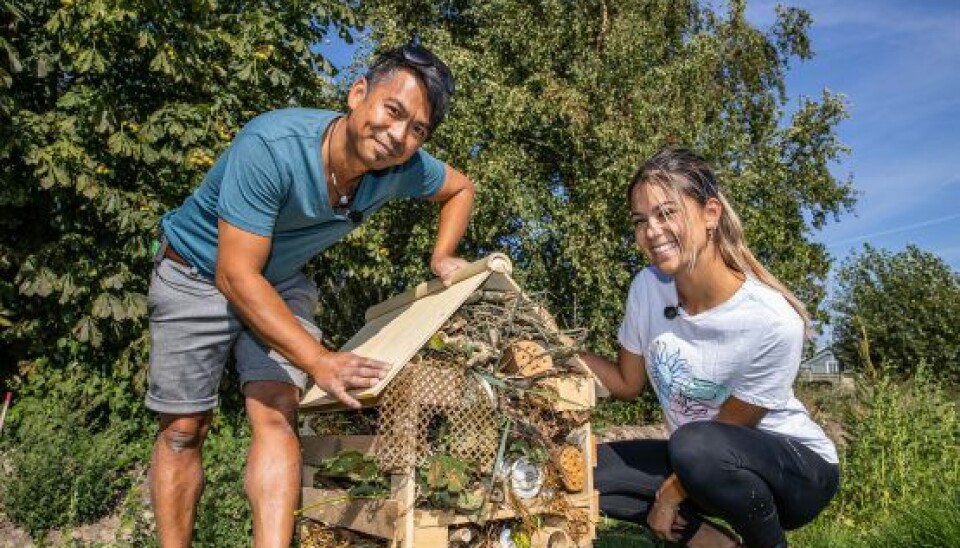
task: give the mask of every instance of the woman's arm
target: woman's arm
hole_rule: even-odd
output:
[[[715,421],[733,425],[741,425],[751,427],[756,427],[768,411],[766,408],[748,403],[731,396],[722,404]]]
[[[659,537],[675,542],[680,538],[673,530],[677,519],[677,507],[688,497],[686,492],[675,473],[671,474],[661,485],[656,494],[656,499],[647,521],[652,529]],[[766,408],[746,403],[734,397],[729,397],[721,406],[719,413],[714,420],[728,424],[755,427],[767,412]]]
[[[750,404],[731,396],[721,406],[718,414],[714,419],[715,421],[733,425],[740,425],[750,427],[756,427],[768,411],[766,408]],[[680,504],[686,497],[686,493],[675,474],[671,474],[663,483],[657,494],[657,500],[672,505]]]
[[[600,356],[590,353],[583,353],[579,356],[590,368],[602,383],[610,392],[613,397],[622,400],[630,400],[636,397],[643,389],[646,383],[646,373],[643,357],[620,348],[616,364]]]

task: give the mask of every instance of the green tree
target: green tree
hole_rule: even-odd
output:
[[[0,217],[0,351],[4,364],[20,364],[19,373],[38,373],[33,384],[22,389],[57,395],[69,387],[79,391],[77,404],[132,412],[143,393],[146,350],[146,293],[149,280],[151,232],[161,214],[179,204],[197,184],[243,122],[263,111],[292,104],[331,105],[337,97],[330,80],[335,71],[316,48],[330,33],[358,25],[352,8],[335,0],[157,2],[153,0],[30,0],[0,3]]]
[[[693,145],[714,162],[745,219],[749,238],[760,257],[817,312],[829,263],[825,250],[810,237],[829,218],[853,206],[851,183],[834,178],[827,169],[844,151],[833,130],[846,114],[842,98],[827,91],[819,99],[804,99],[787,120],[784,75],[791,61],[810,57],[807,13],[783,7],[774,26],[762,31],[744,21],[744,2],[734,0],[724,14],[699,1],[641,0],[495,0],[483,1],[192,0],[184,3],[149,0],[0,0],[0,315],[0,382],[17,375],[19,397],[61,399],[100,423],[146,417],[140,405],[145,388],[150,234],[160,215],[182,202],[243,124],[257,113],[286,105],[336,106],[344,90],[330,83],[334,71],[318,49],[330,33],[368,25],[371,41],[379,47],[397,46],[417,34],[452,65],[459,83],[452,114],[427,148],[468,173],[479,185],[478,209],[463,250],[468,257],[504,250],[516,260],[518,276],[527,289],[547,292],[553,311],[593,332],[596,342],[611,343],[631,272],[643,262],[632,246],[624,195],[625,184],[642,159],[667,142]],[[435,228],[435,206],[406,203],[385,210],[310,266],[321,290],[320,322],[336,342],[352,334],[362,320],[363,308],[424,277]],[[236,391],[225,391],[231,412],[240,413]]]
[[[894,374],[912,375],[921,363],[926,363],[939,376],[953,383],[960,383],[960,274],[935,255],[911,245],[896,253],[866,245],[861,251],[853,254],[845,260],[838,274],[836,296],[832,303],[835,347],[839,358],[845,367],[864,368],[866,363]]]
[[[329,83],[330,66],[312,49],[330,30],[369,23],[374,43],[392,47],[417,34],[451,63],[460,86],[451,116],[430,144],[432,152],[467,171],[480,186],[477,214],[464,249],[469,256],[504,249],[517,261],[519,278],[532,290],[545,291],[565,320],[590,328],[598,340],[610,341],[631,272],[642,263],[630,240],[623,189],[641,159],[665,143],[693,144],[717,165],[748,226],[748,236],[761,258],[817,312],[829,263],[825,250],[809,236],[827,220],[852,206],[851,182],[834,179],[827,166],[845,151],[833,131],[845,114],[842,98],[827,92],[818,100],[804,99],[790,120],[785,120],[784,74],[791,60],[810,57],[806,12],[780,8],[777,23],[764,32],[745,22],[743,2],[733,2],[725,15],[695,1],[638,0],[441,2],[377,0],[360,3],[361,20],[353,7],[329,0],[290,2],[194,2],[174,4],[143,1],[54,2],[0,3],[0,20],[5,26],[0,63],[0,179],[0,270],[0,352],[26,369],[56,368],[82,378],[101,372],[105,383],[88,389],[92,399],[127,398],[143,389],[148,234],[160,214],[183,200],[243,122],[259,112],[287,104],[332,105],[340,92]],[[354,332],[365,307],[423,277],[433,233],[435,208],[422,204],[405,204],[387,210],[315,264],[314,274],[322,290],[321,322],[337,341]]]
[[[586,1],[552,0],[429,1],[369,0],[361,3],[376,43],[392,47],[417,35],[451,64],[459,85],[451,116],[429,145],[434,153],[467,171],[478,185],[478,207],[465,248],[470,255],[503,249],[515,259],[518,277],[529,290],[548,292],[553,309],[569,321],[590,328],[597,343],[611,344],[631,274],[643,261],[633,247],[625,197],[626,184],[644,158],[665,144],[682,143],[697,148],[717,166],[727,190],[744,216],[748,238],[759,257],[819,315],[830,257],[811,237],[827,220],[853,207],[852,181],[836,179],[827,168],[846,151],[835,135],[835,126],[846,116],[843,98],[825,90],[819,99],[804,98],[787,120],[784,75],[791,61],[812,56],[807,33],[811,17],[802,10],[778,7],[776,23],[768,30],[757,29],[744,19],[745,2],[733,1],[725,13],[717,13],[707,2],[663,0]],[[383,256],[399,259],[400,280],[415,278],[430,238],[429,224],[412,224],[427,212],[413,204],[383,213],[367,230],[383,243]]]

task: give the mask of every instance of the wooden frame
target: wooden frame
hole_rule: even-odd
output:
[[[344,528],[392,541],[391,545],[406,548],[446,547],[450,529],[472,523],[510,520],[518,518],[516,511],[505,503],[492,504],[486,511],[476,515],[458,514],[452,511],[415,508],[415,476],[413,470],[391,475],[391,495],[384,499],[351,500],[343,490],[316,489],[308,485],[303,486],[302,516],[331,526]],[[369,452],[375,441],[374,436],[309,436],[302,439],[305,483],[312,483],[312,473],[322,461],[348,449]],[[588,423],[581,427],[583,440],[579,447],[588,463],[585,469],[585,488],[579,493],[566,495],[572,506],[586,511],[591,521],[588,534],[580,539],[579,547],[591,547],[595,536],[595,526],[599,511],[598,495],[593,486],[593,470],[596,465],[596,442]],[[529,514],[549,516],[548,508],[534,504],[525,508]]]
[[[416,478],[414,469],[391,475],[390,496],[383,499],[350,499],[343,490],[314,489],[313,477],[323,460],[350,448],[368,454],[375,443],[375,436],[306,436],[301,439],[304,466],[302,516],[331,526],[349,529],[391,541],[391,546],[426,548],[447,546],[450,531],[466,524],[517,519],[517,512],[506,503],[491,503],[476,515],[464,515],[449,511],[415,508]],[[510,276],[512,266],[505,256],[493,255],[464,268],[449,288],[435,279],[371,308],[366,315],[367,323],[342,349],[390,363],[392,367],[387,377],[375,387],[354,394],[366,406],[376,405],[382,392],[403,367],[443,324],[451,316],[478,291],[507,291],[522,295],[522,291]],[[547,548],[550,542],[559,539],[559,546],[591,547],[599,514],[598,494],[593,488],[593,469],[596,464],[596,442],[589,422],[578,427],[575,437],[585,461],[583,491],[565,495],[571,505],[586,512],[589,520],[589,531],[576,544],[566,543],[570,536],[552,523],[548,509],[535,503],[526,508],[526,513],[544,516],[546,527],[531,539],[535,548]],[[582,361],[575,358],[570,362],[585,375],[546,379],[543,385],[560,396],[550,404],[558,411],[591,409],[595,406],[599,383]],[[307,393],[300,406],[306,411],[334,412],[342,408],[336,400],[315,388]]]

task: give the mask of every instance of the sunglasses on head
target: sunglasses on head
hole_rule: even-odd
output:
[[[401,50],[401,56],[404,61],[413,65],[424,67],[432,67],[436,69],[440,76],[446,92],[451,95],[455,92],[455,83],[447,67],[435,56],[425,49],[415,44],[407,44]]]

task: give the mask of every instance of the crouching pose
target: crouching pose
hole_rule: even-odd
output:
[[[792,385],[798,371],[808,315],[795,296],[761,265],[745,245],[740,220],[724,196],[708,164],[690,150],[666,148],[645,162],[629,186],[628,197],[636,242],[651,264],[637,275],[631,285],[618,338],[621,347],[616,364],[594,355],[582,356],[615,397],[626,400],[637,397],[649,379],[663,409],[670,440],[637,440],[600,445],[595,483],[600,492],[600,509],[610,517],[645,524],[660,538],[693,546],[736,546],[740,540],[703,519],[703,515],[719,517],[733,528],[747,547],[786,546],[785,532],[811,522],[834,496],[840,483],[836,449],[793,394]]]

